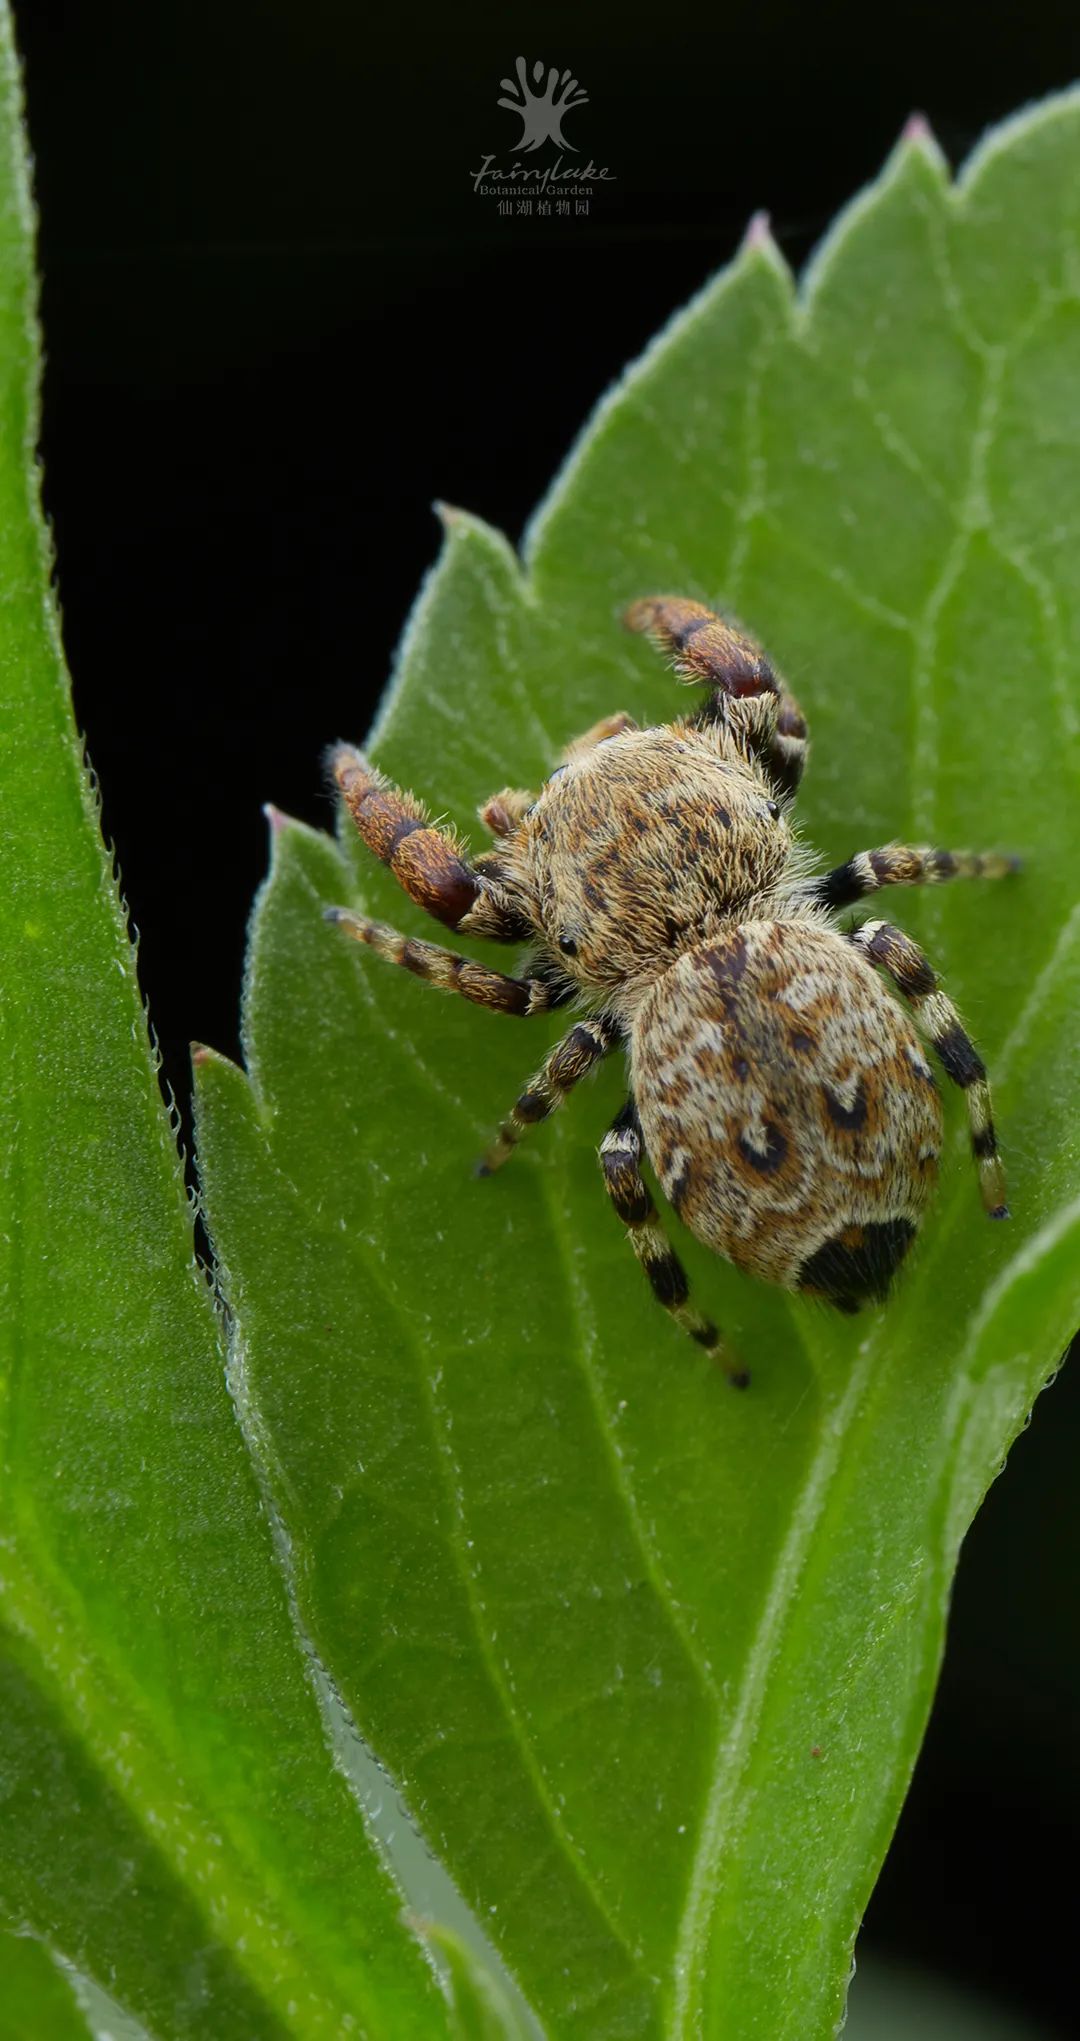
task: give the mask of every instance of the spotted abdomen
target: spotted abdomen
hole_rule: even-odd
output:
[[[647,997],[632,1032],[631,1071],[646,1148],[667,1197],[694,1235],[742,1269],[777,1284],[823,1294],[844,1310],[883,1296],[912,1239],[934,1181],[941,1140],[941,1105],[932,1072],[907,1016],[863,957],[836,931],[815,923],[753,922],[681,955]]]

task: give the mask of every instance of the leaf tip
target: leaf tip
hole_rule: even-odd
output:
[[[263,805],[262,811],[269,825],[273,837],[277,837],[288,826],[291,819],[272,804],[268,802]]]
[[[771,214],[762,208],[752,215],[747,225],[738,253],[737,262],[756,259],[765,261],[770,267],[787,275],[788,266],[772,232]]]
[[[937,171],[947,171],[947,161],[927,116],[920,111],[914,110],[908,117],[901,131],[894,156],[903,159],[916,154]]]
[[[191,1062],[193,1073],[199,1076],[208,1071],[219,1072],[235,1068],[231,1063],[229,1058],[214,1048],[200,1042],[192,1042],[190,1046]]]
[[[921,111],[914,111],[909,115],[901,133],[901,142],[910,146],[925,146],[929,144],[936,145],[931,126],[926,116]]]

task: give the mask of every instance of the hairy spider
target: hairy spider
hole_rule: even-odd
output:
[[[501,1013],[524,1016],[576,1001],[583,1012],[512,1106],[480,1168],[489,1174],[612,1048],[626,1046],[631,1094],[599,1148],[604,1183],[658,1300],[740,1387],[749,1377],[714,1325],[692,1308],[684,1271],[663,1230],[641,1168],[646,1155],[675,1211],[698,1239],[751,1275],[824,1298],[845,1312],[883,1297],[914,1236],[938,1169],[942,1121],[939,1093],[916,1026],[966,1097],[983,1202],[990,1218],[1008,1216],[985,1068],[924,954],[902,930],[877,919],[841,930],[836,911],[886,886],[1006,874],[1015,858],[891,845],[858,853],[825,875],[793,836],[788,816],[809,748],[803,713],[758,646],[697,602],[661,596],[634,603],[625,620],[673,656],[675,672],[710,689],[704,704],[669,725],[641,729],[624,713],[604,720],[571,745],[539,793],[505,788],[479,811],[498,848],[471,860],[459,840],[346,745],[332,753],[333,772],[361,835],[414,901],[451,928],[533,947],[524,975],[512,977],[338,907],[327,911],[351,936],[420,977]],[[908,1001],[910,1018],[878,972]]]

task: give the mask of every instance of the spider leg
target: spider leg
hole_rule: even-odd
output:
[[[501,1125],[495,1140],[478,1166],[478,1174],[488,1176],[501,1167],[530,1128],[544,1120],[560,1105],[574,1086],[586,1076],[619,1041],[622,1029],[608,1016],[600,1015],[594,1019],[577,1023],[552,1051],[539,1071],[530,1081]]]
[[[480,821],[494,838],[503,839],[512,836],[537,798],[535,791],[527,789],[505,788],[490,797],[477,811]]]
[[[996,1219],[1008,1217],[1004,1171],[998,1151],[986,1069],[961,1023],[956,1008],[940,988],[937,978],[923,951],[900,929],[885,922],[869,921],[849,933],[848,939],[874,964],[881,967],[912,1006],[917,1023],[936,1052],[949,1078],[966,1093],[972,1150],[979,1172],[981,1197],[988,1216]]]
[[[566,746],[562,754],[562,762],[568,763],[623,732],[635,730],[639,727],[634,718],[626,712],[616,712],[600,720]]]
[[[955,877],[1000,878],[1020,870],[1020,860],[1014,856],[992,852],[976,853],[891,844],[882,848],[859,852],[824,876],[807,881],[798,888],[799,896],[832,908],[844,907],[886,886],[940,883]]]
[[[480,820],[494,837],[503,839],[512,835],[538,798],[536,791],[527,789],[505,788],[489,798],[478,811]],[[639,727],[627,712],[618,712],[601,720],[564,748],[560,763],[566,765],[612,737]]]
[[[674,655],[674,670],[686,680],[706,683],[712,691],[709,701],[689,720],[699,728],[720,720],[739,735],[781,795],[792,796],[800,783],[809,750],[808,728],[799,703],[776,674],[759,645],[698,602],[672,596],[656,596],[636,601],[625,614],[628,628],[648,634],[659,648]]]
[[[433,917],[456,931],[478,905],[482,907],[483,933],[498,940],[519,941],[532,932],[500,895],[497,886],[467,858],[453,831],[431,823],[423,803],[391,783],[351,746],[340,745],[330,754],[331,769],[363,841],[388,868],[411,899]]]
[[[717,1329],[690,1304],[687,1276],[663,1229],[652,1198],[641,1171],[642,1141],[636,1108],[630,1099],[616,1118],[600,1146],[599,1157],[606,1188],[617,1213],[626,1227],[629,1242],[651,1285],[655,1297],[689,1336],[705,1349],[734,1387],[745,1388],[750,1378]]]
[[[542,978],[515,978],[464,957],[440,945],[406,937],[392,928],[339,907],[325,908],[323,918],[342,927],[349,936],[368,947],[385,960],[401,966],[418,977],[442,989],[454,991],[474,1003],[499,1012],[524,1016],[546,1010],[552,1004],[552,989]]]

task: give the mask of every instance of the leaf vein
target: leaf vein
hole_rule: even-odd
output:
[[[751,1760],[771,1670],[779,1651],[812,1540],[840,1461],[848,1424],[864,1392],[876,1358],[876,1338],[869,1337],[828,1424],[824,1426],[774,1564],[762,1610],[746,1659],[736,1711],[718,1745],[685,1905],[678,1932],[674,1970],[675,1989],[670,2034],[688,2040],[699,2033],[700,1994],[717,1885],[717,1871],[740,1786]]]

